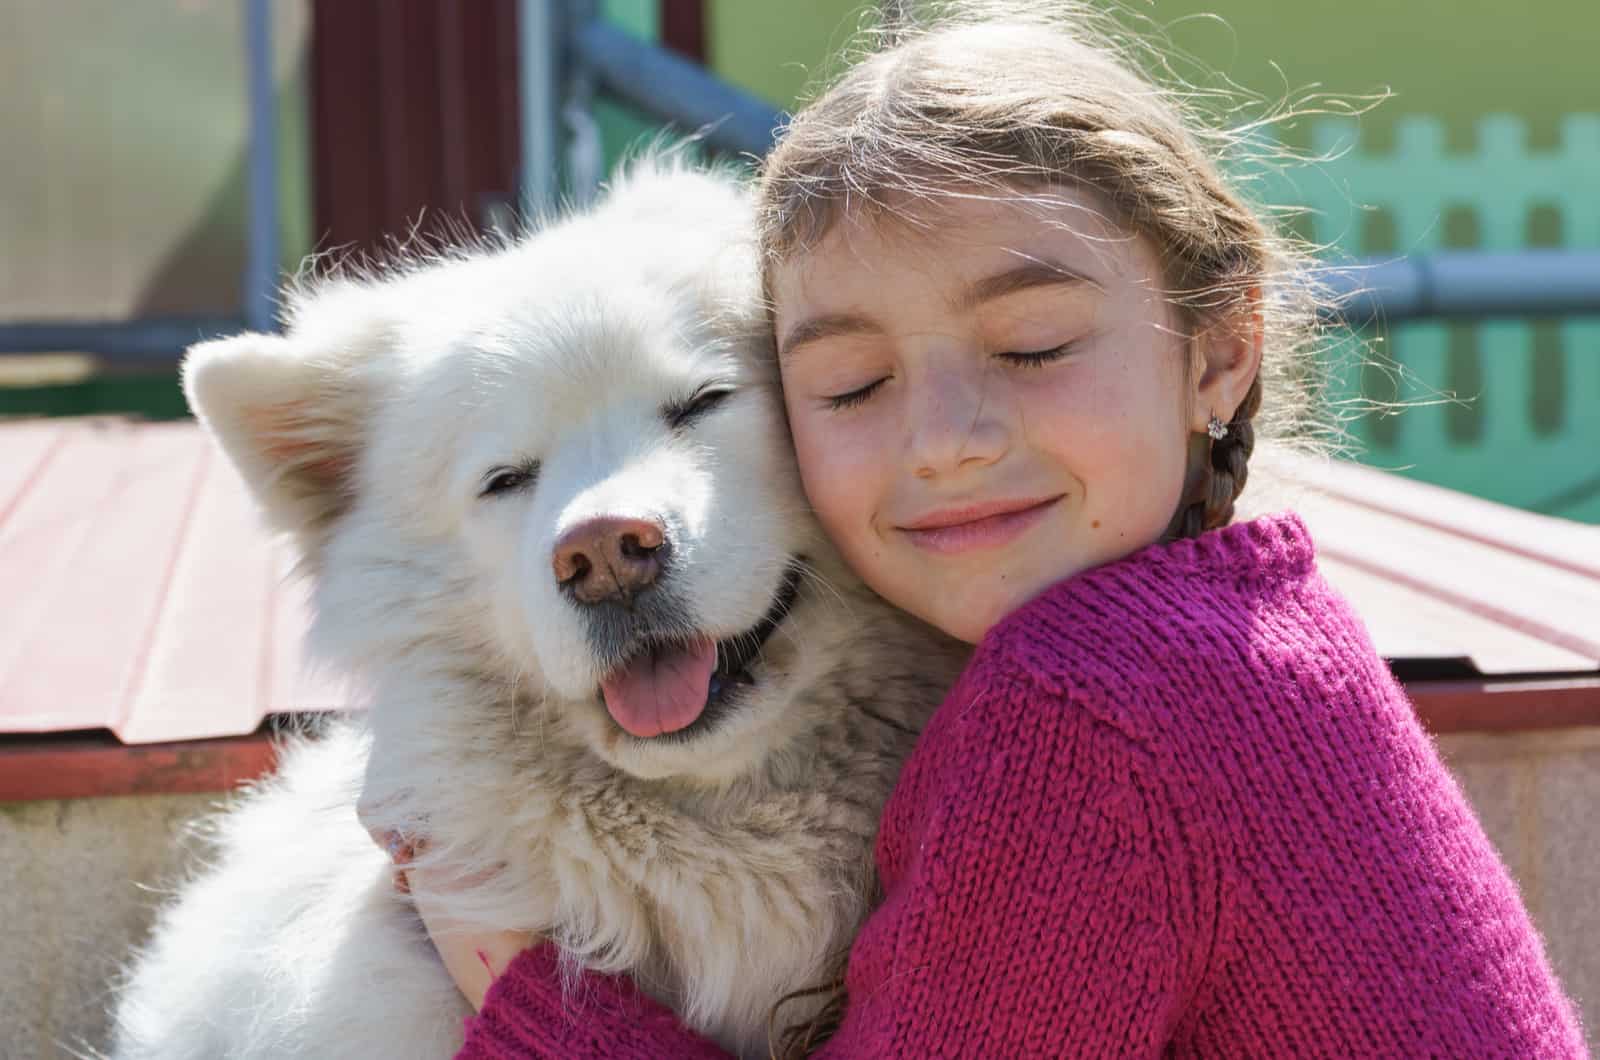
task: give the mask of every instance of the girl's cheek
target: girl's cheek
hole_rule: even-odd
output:
[[[824,439],[826,435],[817,412],[805,406],[805,401],[788,401],[788,420],[796,458],[808,498],[814,506],[819,501],[815,495],[821,482],[825,481],[830,454]]]
[[[872,484],[877,478],[876,463],[882,459],[883,446],[877,443],[869,420],[849,413],[843,415],[823,410],[798,409],[791,412],[791,430],[802,480],[808,499],[829,530],[835,532],[870,511]]]
[[[803,413],[792,426],[797,458],[803,475],[809,480],[816,479],[819,485],[825,485],[824,480],[838,473],[840,468],[849,464],[852,452],[859,446],[852,432],[830,423],[829,413]]]
[[[1027,443],[1043,446],[1048,452],[1064,447],[1069,450],[1076,449],[1104,431],[1129,429],[1123,396],[1093,372],[1047,372],[1016,379],[1010,390],[1019,431]]]

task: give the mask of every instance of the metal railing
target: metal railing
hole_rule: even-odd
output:
[[[1357,326],[1378,319],[1393,323],[1430,319],[1482,320],[1536,317],[1558,317],[1600,314],[1600,251],[1542,249],[1509,252],[1455,251],[1367,261],[1347,266],[1331,266],[1323,276],[1333,304],[1326,312]]]
[[[1318,278],[1329,294],[1329,313],[1355,325],[1379,318],[1389,322],[1442,318],[1475,320],[1600,314],[1600,251],[1529,250],[1499,253],[1464,251],[1361,261],[1331,267]],[[568,75],[685,132],[700,132],[707,147],[725,154],[761,157],[780,133],[784,117],[779,110],[711,75],[701,67],[590,16],[575,21],[565,53]],[[561,114],[561,105],[524,94],[525,113]],[[540,157],[525,153],[523,163],[527,173],[549,166]],[[523,9],[548,7],[546,0],[523,0]],[[541,208],[547,204],[529,194],[526,204]]]
[[[531,214],[550,208],[556,200],[562,148],[592,92],[608,95],[686,133],[696,133],[709,150],[759,158],[782,129],[782,112],[658,46],[638,39],[598,18],[592,0],[523,0],[519,3],[522,123],[522,207]],[[245,0],[245,64],[249,84],[248,229],[243,302],[239,316],[182,317],[119,321],[25,321],[0,323],[0,353],[84,351],[113,362],[170,361],[190,342],[243,329],[273,329],[279,266],[276,113],[272,72],[269,0]],[[1472,319],[1600,314],[1600,251],[1531,250],[1511,253],[1455,252],[1358,263],[1330,269],[1323,280],[1335,296],[1346,296],[1342,315],[1356,323],[1377,317],[1392,321],[1440,318]],[[567,166],[572,172],[593,172],[593,167]]]

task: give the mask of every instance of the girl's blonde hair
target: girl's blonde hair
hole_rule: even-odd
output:
[[[1274,437],[1298,433],[1308,419],[1312,354],[1316,347],[1318,293],[1308,281],[1307,255],[1272,229],[1223,175],[1222,162],[1252,140],[1238,131],[1215,130],[1195,115],[1194,94],[1159,86],[1139,73],[1126,50],[1141,39],[1118,34],[1104,13],[1068,2],[1016,4],[967,0],[906,14],[878,32],[888,42],[862,58],[794,117],[764,165],[758,200],[764,271],[807,250],[847,216],[917,223],[916,208],[952,196],[1014,196],[1054,185],[1085,189],[1107,205],[1120,226],[1149,240],[1162,259],[1166,292],[1190,336],[1216,326],[1259,326],[1263,336],[1263,367],[1203,468],[1197,469],[1173,525],[1175,534],[1188,537],[1230,522],[1259,426]]]

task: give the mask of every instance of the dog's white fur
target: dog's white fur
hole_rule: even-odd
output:
[[[437,896],[460,918],[549,935],[577,965],[626,972],[696,1027],[742,1055],[766,1055],[769,1008],[783,995],[830,977],[868,907],[877,816],[912,740],[963,659],[959,648],[872,597],[844,568],[807,513],[782,423],[745,194],[732,180],[657,162],[640,168],[597,208],[507,247],[458,253],[380,275],[324,281],[295,299],[286,335],[243,335],[194,348],[184,369],[190,402],[254,489],[272,525],[296,536],[315,587],[314,647],[369,686],[367,716],[293,750],[276,778],[219,820],[213,863],[183,889],[134,965],[117,1009],[115,1057],[445,1057],[458,1043],[462,1003],[354,812],[359,792],[368,826],[427,832],[430,859],[487,879],[469,890]],[[562,530],[592,515],[652,516],[669,529],[672,572],[656,589],[678,619],[715,638],[735,637],[763,620],[796,563],[805,569],[798,595],[750,671],[756,682],[715,724],[652,740],[625,735],[597,699],[596,684],[614,660],[580,606],[557,590],[550,553]],[[667,410],[711,382],[734,391],[697,421],[674,428]],[[481,497],[486,471],[537,461],[530,488]]]

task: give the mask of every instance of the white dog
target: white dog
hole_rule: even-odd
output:
[[[463,1004],[354,810],[363,796],[372,826],[426,832],[431,859],[486,878],[468,891],[439,896],[456,916],[553,937],[575,965],[626,972],[696,1028],[743,1056],[766,1055],[769,1011],[782,996],[832,977],[871,900],[876,822],[902,760],[963,659],[959,647],[875,599],[846,571],[807,513],[784,429],[745,193],[730,180],[657,163],[640,169],[598,207],[513,245],[412,264],[383,276],[327,280],[295,298],[286,335],[242,335],[194,348],[184,370],[190,402],[254,489],[272,525],[295,535],[314,583],[313,646],[371,690],[366,716],[293,750],[278,777],[217,821],[214,859],[181,891],[132,969],[116,1011],[116,1058],[445,1057],[459,1044]]]

